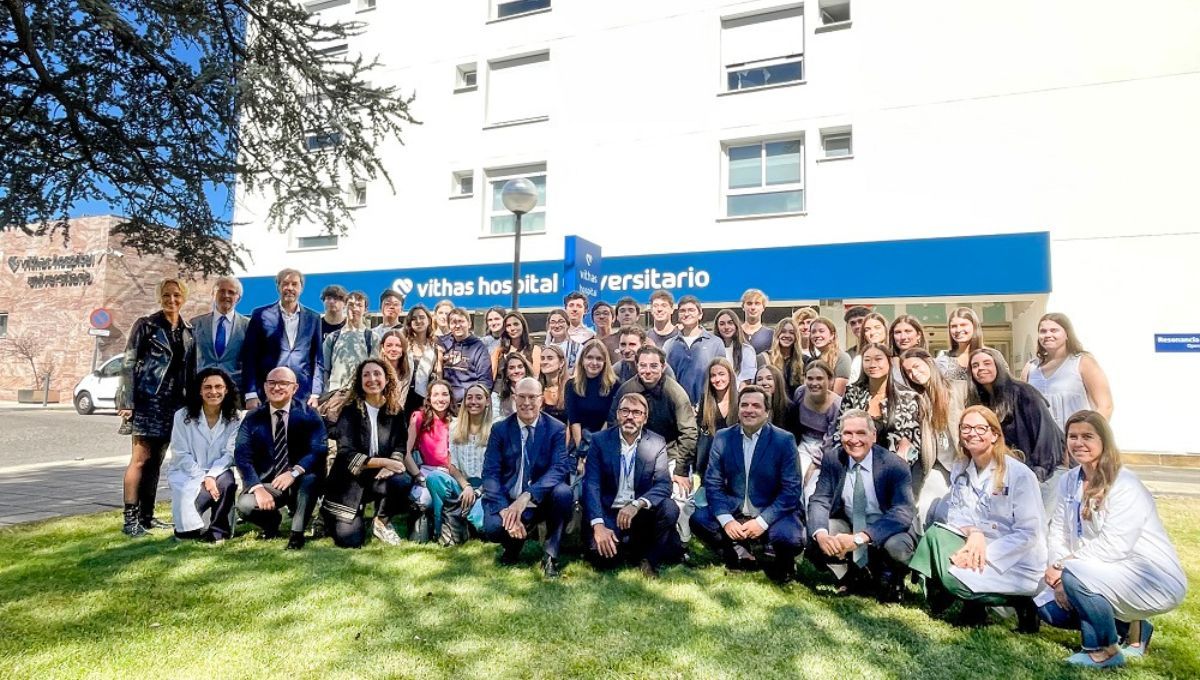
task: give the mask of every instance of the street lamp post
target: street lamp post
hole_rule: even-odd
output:
[[[512,300],[511,307],[514,312],[519,310],[520,252],[522,225],[522,216],[532,210],[537,205],[538,195],[537,189],[533,182],[526,178],[516,178],[505,183],[501,191],[501,197],[504,207],[515,215],[514,251],[512,281]]]

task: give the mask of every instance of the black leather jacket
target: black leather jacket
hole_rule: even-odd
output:
[[[138,405],[158,395],[166,380],[168,370],[172,362],[173,354],[170,336],[171,328],[163,312],[159,312],[140,318],[134,323],[129,335],[120,385],[117,391],[116,399],[117,409],[136,409]],[[186,390],[190,387],[195,371],[195,345],[191,325],[181,318],[184,353],[182,364],[183,375],[174,376]]]

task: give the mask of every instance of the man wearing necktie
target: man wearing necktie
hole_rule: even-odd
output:
[[[877,445],[875,423],[866,411],[851,409],[842,414],[840,426],[841,445],[836,454],[823,457],[816,488],[809,502],[809,528],[814,543],[812,560],[826,564],[843,583],[839,592],[874,588],[877,599],[886,602],[898,602],[903,592],[903,580],[916,543],[913,521],[916,512],[909,467],[900,457]]]
[[[574,497],[568,482],[569,473],[575,466],[566,453],[564,424],[541,412],[543,387],[537,379],[527,377],[519,380],[514,390],[515,412],[492,427],[483,463],[482,477],[484,521],[483,532],[485,540],[501,543],[504,547],[501,564],[516,564],[531,527],[541,522],[546,522],[547,530],[542,566],[548,579],[559,576],[558,553],[563,530],[573,511]]]
[[[213,310],[190,319],[196,344],[196,372],[211,367],[220,368],[230,375],[236,385],[242,386],[242,371],[241,352],[249,318],[235,311],[242,294],[242,284],[233,276],[221,276],[216,281],[213,293]]]
[[[268,373],[264,382],[267,402],[246,415],[239,430],[235,448],[235,462],[242,478],[243,490],[237,501],[238,513],[263,529],[260,538],[269,539],[278,537],[281,518],[278,508],[287,505],[291,510],[291,531],[287,549],[295,550],[303,548],[305,530],[320,492],[320,482],[323,477],[327,450],[327,435],[322,418],[303,402],[293,398],[297,390],[296,375],[287,367],[278,367]]]
[[[642,573],[648,577],[656,577],[661,563],[679,558],[682,548],[676,526],[679,510],[670,497],[672,488],[665,440],[661,436],[643,429],[648,415],[648,403],[641,394],[631,393],[623,396],[618,404],[619,428],[607,428],[594,435],[586,462],[583,491],[585,515],[591,526],[590,557],[596,569],[611,569],[622,559],[639,563]]]
[[[795,439],[790,433],[767,422],[770,412],[770,395],[761,387],[752,385],[742,388],[739,398],[739,425],[717,431],[703,480],[708,506],[697,509],[691,520],[691,528],[701,540],[721,554],[728,569],[757,569],[758,560],[751,550],[769,542],[775,557],[764,569],[769,578],[782,585],[795,577],[795,558],[802,552],[805,543],[804,512],[801,503],[801,483]]]

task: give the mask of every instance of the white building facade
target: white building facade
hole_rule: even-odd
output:
[[[424,123],[382,149],[397,190],[382,181],[342,188],[360,202],[351,234],[334,238],[301,225],[282,235],[261,226],[267,197],[238,195],[234,239],[250,249],[246,305],[271,301],[273,272],[288,265],[310,274],[303,301],[317,308],[320,285],[335,282],[376,295],[383,287],[401,287],[412,303],[451,298],[475,309],[507,302],[513,223],[495,195],[505,179],[526,175],[544,195],[525,223],[521,248],[530,273],[529,308],[558,306],[564,237],[575,234],[603,246],[605,300],[629,294],[644,302],[666,275],[674,293],[696,293],[711,311],[735,302],[743,288],[762,287],[780,308],[812,303],[839,321],[844,304],[870,303],[890,318],[906,312],[925,320],[934,348],[946,345],[946,311],[965,303],[982,314],[986,338],[1020,367],[1034,352],[1037,317],[1047,311],[1065,312],[1110,378],[1116,403],[1113,425],[1123,449],[1200,453],[1200,434],[1181,417],[1194,401],[1189,384],[1200,378],[1200,352],[1158,351],[1157,334],[1200,334],[1200,283],[1191,266],[1200,252],[1200,223],[1192,197],[1200,175],[1200,3],[1178,0],[1145,3],[1017,0],[999,4],[938,0],[916,3],[856,0],[794,2],[491,0],[415,3],[392,0],[330,0],[307,5],[328,20],[364,20],[369,28],[347,48],[379,56],[388,68],[378,75],[417,95],[411,112]]]

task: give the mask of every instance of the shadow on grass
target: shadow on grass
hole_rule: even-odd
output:
[[[1085,677],[1061,665],[1078,636],[1057,632],[1025,637],[1009,632],[1010,623],[970,630],[933,620],[916,604],[882,606],[860,597],[835,598],[823,593],[830,577],[804,564],[801,583],[778,589],[759,574],[731,574],[716,566],[665,569],[662,579],[650,581],[631,571],[597,574],[583,560],[568,560],[561,580],[546,583],[535,566],[536,546],[526,547],[527,564],[516,568],[498,568],[496,546],[474,543],[454,549],[408,543],[398,548],[373,543],[358,551],[337,550],[326,540],[312,542],[302,553],[284,553],[282,541],[262,542],[243,535],[221,547],[172,542],[164,537],[132,541],[119,534],[113,513],[0,530],[0,677],[90,674],[196,676],[259,667],[301,676],[672,677]],[[1187,615],[1176,612],[1160,622],[1156,653],[1129,674],[1141,677],[1191,676],[1182,669],[1197,668],[1194,604]]]

